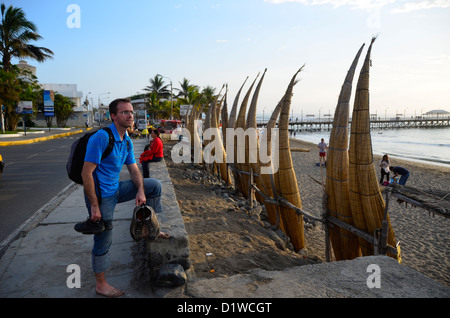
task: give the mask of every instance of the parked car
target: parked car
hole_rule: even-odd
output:
[[[148,122],[147,120],[143,119],[138,119],[137,123],[137,127],[136,128],[141,131],[147,128]]]

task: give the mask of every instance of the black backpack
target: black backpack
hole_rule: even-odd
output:
[[[78,184],[83,184],[81,173],[83,168],[86,151],[87,144],[90,137],[94,134],[98,132],[98,130],[93,132],[87,133],[72,144],[71,150],[66,166],[67,173],[69,178],[73,181]],[[105,159],[112,151],[114,146],[115,139],[113,134],[110,128],[106,127],[107,128],[103,128],[109,135],[109,143],[107,147],[102,155],[101,160]]]

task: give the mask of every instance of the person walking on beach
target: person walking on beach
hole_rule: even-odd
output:
[[[390,162],[389,158],[387,154],[385,154],[382,159],[379,166],[381,167],[381,173],[380,184],[384,183],[383,182],[384,177],[386,174],[386,180],[389,181],[389,177],[390,171],[389,166],[390,168]]]
[[[90,137],[87,146],[84,165],[82,172],[86,206],[90,217],[84,222],[79,225],[87,231],[101,220],[105,226],[105,231],[94,235],[94,240],[92,252],[92,266],[96,280],[96,293],[108,297],[120,297],[125,293],[106,283],[105,272],[110,266],[109,250],[112,242],[112,223],[114,210],[117,203],[128,201],[135,199],[136,206],[146,204],[153,207],[156,212],[162,212],[161,203],[161,192],[162,186],[159,180],[150,178],[143,179],[134,157],[133,145],[126,129],[132,126],[134,113],[132,105],[128,99],[116,99],[109,104],[109,109],[113,123],[109,127],[113,134],[115,142],[111,154],[102,160],[102,155],[109,142],[109,134],[104,130],[100,130]],[[125,163],[132,179],[125,181],[119,181],[119,173]],[[160,237],[168,234],[161,232]]]
[[[318,144],[319,152],[320,166],[325,165],[326,163],[326,158],[327,144],[325,143],[323,138],[322,138],[320,143]],[[322,163],[323,160],[323,165]]]
[[[390,171],[394,172],[395,177],[396,176],[400,176],[399,184],[401,185],[405,185],[406,182],[409,177],[410,174],[408,170],[402,167],[398,166],[394,167],[390,166]]]
[[[149,162],[158,162],[163,160],[163,143],[160,137],[160,132],[157,130],[152,130],[150,135],[152,139],[149,145],[146,145],[143,152],[140,157],[140,163],[142,164],[143,176],[145,178],[149,178]]]

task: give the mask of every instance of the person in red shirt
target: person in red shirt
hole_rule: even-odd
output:
[[[140,157],[140,163],[142,164],[143,174],[143,178],[150,178],[149,169],[149,162],[157,162],[163,160],[163,143],[160,137],[160,132],[157,130],[152,130],[150,135],[152,139],[150,142],[150,144],[145,147],[143,152]]]

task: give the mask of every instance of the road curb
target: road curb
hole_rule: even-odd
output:
[[[18,145],[29,144],[47,140],[49,140],[64,137],[83,132],[83,130],[82,129],[75,131],[66,133],[51,135],[52,136],[41,137],[25,140],[14,141],[10,141],[0,142],[0,146],[5,146]]]

